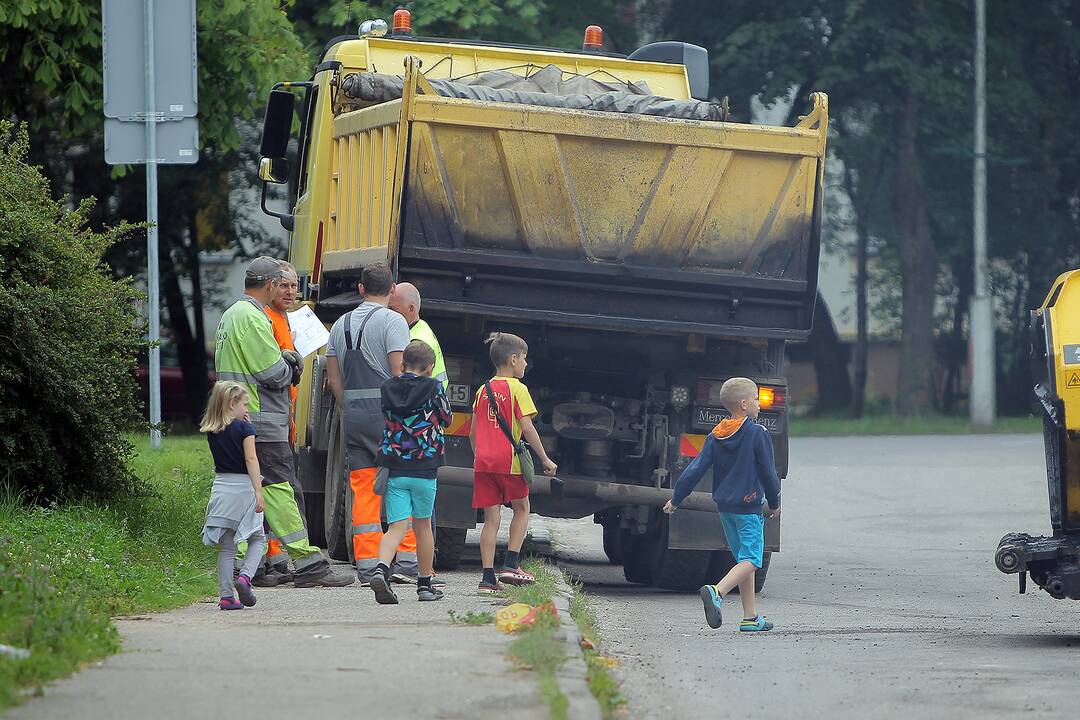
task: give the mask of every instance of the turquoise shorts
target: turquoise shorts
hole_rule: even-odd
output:
[[[387,487],[383,500],[387,523],[392,523],[411,518],[430,518],[433,513],[436,490],[436,480],[432,478],[389,477]]]
[[[724,533],[732,555],[736,562],[750,561],[756,568],[761,568],[763,560],[764,532],[764,517],[760,514],[740,514],[719,512]]]

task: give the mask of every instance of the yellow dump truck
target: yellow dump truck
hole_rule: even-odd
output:
[[[422,292],[422,314],[434,328],[446,355],[456,420],[449,432],[448,465],[440,471],[437,511],[439,567],[454,567],[477,516],[471,505],[470,400],[491,371],[482,340],[492,330],[514,331],[529,341],[531,369],[526,381],[539,406],[539,434],[560,467],[558,483],[539,478],[533,488],[533,511],[550,517],[591,518],[603,526],[606,552],[632,582],[689,590],[718,577],[731,562],[707,487],[700,487],[674,517],[660,512],[674,481],[701,447],[706,433],[727,414],[717,397],[723,379],[746,374],[761,384],[761,422],[772,434],[781,478],[788,472],[785,343],[805,339],[811,329],[816,293],[828,109],[821,92],[804,99],[808,113],[792,128],[730,122],[726,102],[709,102],[707,53],[702,48],[675,42],[652,43],[624,57],[599,50],[595,32],[584,51],[417,37],[396,19],[393,33],[380,21],[365,23],[360,34],[330,41],[309,81],[277,84],[267,106],[259,173],[264,182],[289,184],[287,212],[263,207],[291,232],[290,258],[298,269],[304,299],[328,325],[360,301],[356,285],[363,265],[381,260]],[[306,377],[297,411],[300,476],[308,497],[310,531],[338,558],[350,552],[340,420],[316,357]],[[779,550],[779,523],[769,522],[766,550]],[[298,114],[300,128],[291,172],[291,129]]]

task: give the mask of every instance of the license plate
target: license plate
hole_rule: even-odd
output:
[[[708,407],[696,407],[695,412],[694,424],[701,427],[712,428],[724,419],[730,418],[730,412],[724,408]],[[773,433],[779,433],[781,428],[779,414],[761,412],[755,422]]]
[[[472,400],[471,388],[468,384],[456,383],[450,383],[447,388],[447,397],[452,405],[463,405],[472,407]]]

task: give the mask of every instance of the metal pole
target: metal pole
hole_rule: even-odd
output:
[[[974,189],[974,295],[970,305],[972,365],[972,377],[970,397],[970,413],[972,426],[985,427],[993,424],[996,414],[995,381],[995,341],[992,297],[988,291],[987,276],[986,169],[985,0],[975,0],[975,82],[974,153],[973,181]]]
[[[144,33],[146,117],[146,177],[148,284],[149,364],[149,397],[150,401],[151,447],[158,448],[161,444],[160,346],[160,301],[158,255],[158,217],[155,77],[154,58],[154,0],[144,0],[145,29]]]

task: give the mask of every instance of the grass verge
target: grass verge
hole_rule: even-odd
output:
[[[559,619],[546,613],[539,615],[535,623],[520,631],[508,650],[509,657],[520,665],[532,669],[537,673],[540,693],[548,707],[552,720],[565,720],[568,716],[568,701],[559,688],[555,674],[565,658],[564,648],[557,635],[560,625]],[[553,570],[540,560],[532,558],[523,562],[523,568],[536,577],[536,583],[526,586],[507,586],[507,594],[512,603],[524,603],[535,606],[550,602],[557,589],[557,580]]]
[[[587,680],[590,690],[599,703],[604,718],[612,718],[621,707],[625,705],[626,701],[620,690],[619,682],[610,671],[616,661],[599,653],[599,643],[598,628],[595,610],[579,585],[572,584],[574,593],[570,603],[571,614],[588,646],[584,651],[587,667]]]
[[[937,415],[918,418],[905,418],[888,415],[876,415],[856,419],[840,417],[793,417],[788,420],[791,437],[826,436],[849,436],[944,434],[1003,433],[1037,433],[1042,431],[1042,420],[1037,417],[999,417],[991,428],[973,430],[967,417]]]
[[[39,692],[44,683],[71,673],[84,664],[120,650],[120,638],[111,620],[112,616],[180,607],[216,592],[212,552],[201,543],[200,530],[212,480],[212,466],[203,436],[168,437],[160,450],[150,451],[147,440],[133,438],[138,454],[131,466],[145,480],[150,493],[106,503],[83,503],[47,508],[23,506],[13,494],[0,495],[0,643],[30,651],[29,657],[20,660],[0,653],[0,710],[18,702],[25,688]]]

